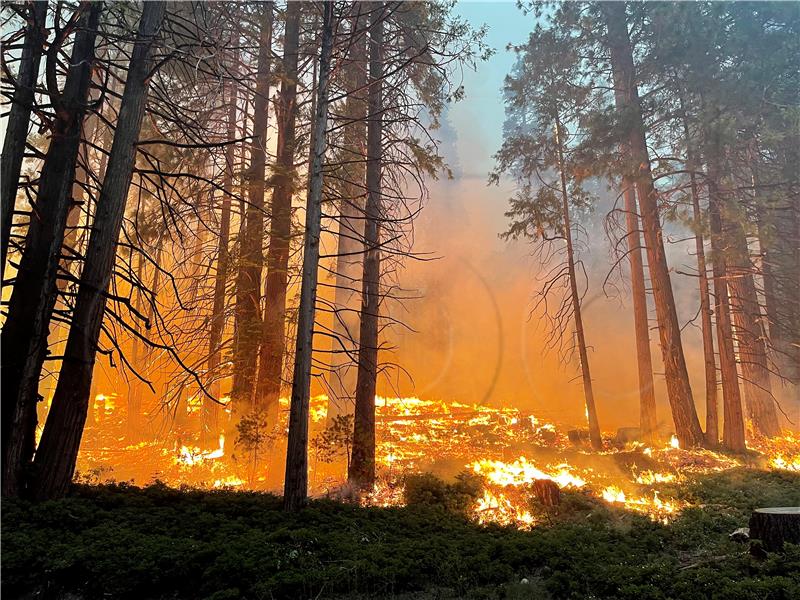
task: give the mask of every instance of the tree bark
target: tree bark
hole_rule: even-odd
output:
[[[20,491],[22,468],[30,461],[35,445],[36,411],[39,379],[46,355],[50,320],[57,296],[57,276],[81,136],[81,130],[87,103],[95,41],[102,3],[82,2],[78,9],[83,12],[78,20],[72,55],[63,93],[51,88],[50,93],[56,101],[56,113],[51,142],[42,168],[35,209],[27,231],[26,240],[9,305],[7,319],[2,331],[2,395],[3,495],[17,495]]]
[[[741,224],[731,221],[728,226],[731,232],[732,255],[730,269],[730,297],[740,365],[744,384],[745,405],[751,422],[756,432],[767,437],[773,437],[779,435],[781,431],[771,385],[766,346],[764,340],[764,331],[761,324],[761,312],[758,300],[746,236]]]
[[[728,449],[740,451],[745,449],[745,433],[733,340],[733,335],[727,278],[726,243],[722,220],[723,199],[719,188],[720,170],[718,163],[718,147],[712,140],[712,133],[706,132],[707,144],[709,211],[711,236],[712,260],[717,337],[720,359],[723,395],[723,445]]]
[[[253,103],[254,118],[253,125],[253,135],[249,143],[250,165],[247,175],[248,188],[244,227],[240,245],[240,260],[236,285],[236,338],[233,360],[233,385],[231,394],[232,400],[243,412],[248,412],[256,406],[255,388],[261,327],[260,301],[263,258],[265,180],[266,174],[266,149],[268,118],[273,10],[272,2],[268,2],[263,7],[256,88]]]
[[[366,134],[367,102],[366,98],[367,80],[367,36],[363,34],[353,43],[344,74],[348,90],[344,113],[345,124],[342,128],[342,172],[341,197],[339,207],[339,230],[337,238],[336,277],[334,297],[333,333],[331,367],[331,397],[328,403],[328,423],[332,423],[337,416],[354,414],[359,325],[358,313],[364,253],[364,217],[366,190],[363,144]],[[365,25],[366,15],[360,2],[353,5],[355,14],[351,20],[354,32],[360,32]]]
[[[764,549],[771,551],[782,551],[785,542],[800,544],[800,507],[775,507],[755,509],[751,514],[749,525],[751,539],[757,539],[761,541]]]
[[[357,371],[356,360],[360,324],[358,312],[364,248],[365,174],[364,156],[362,148],[366,133],[367,104],[365,91],[367,87],[367,35],[362,35],[352,45],[348,63],[344,70],[348,92],[344,113],[345,124],[342,128],[342,150],[341,154],[343,179],[339,211],[339,229],[337,239],[337,255],[335,268],[334,315],[331,367],[330,397],[327,414],[328,422],[341,415],[353,415],[355,407],[354,401]],[[361,31],[366,20],[362,3],[356,3],[352,6],[356,14],[352,19],[354,33]]]
[[[628,141],[632,171],[630,175],[636,183],[652,288],[655,303],[668,395],[677,436],[684,447],[691,447],[703,443],[703,435],[694,404],[680,334],[680,330],[665,252],[658,210],[658,195],[653,183],[637,86],[631,44],[627,26],[626,2],[602,2],[600,7],[604,15],[607,28],[617,108],[624,112],[628,120]]]
[[[306,217],[302,280],[289,423],[284,495],[284,508],[289,511],[297,510],[306,503],[308,483],[308,424],[315,316],[320,249],[323,179],[328,111],[329,80],[333,38],[334,2],[324,3],[324,17],[318,75],[317,95],[312,134],[312,156],[310,180],[306,208]]]
[[[710,447],[715,447],[719,441],[719,426],[716,363],[713,338],[712,314],[709,290],[704,238],[700,229],[702,214],[699,202],[699,196],[695,177],[693,172],[690,176],[693,208],[693,218],[695,225],[695,243],[698,266],[701,320],[701,327],[703,343],[706,398],[706,430],[705,434],[706,442]]]
[[[787,183],[784,189],[770,193],[764,190],[759,181],[760,164],[753,165],[759,240],[762,256],[762,270],[769,337],[775,363],[783,381],[782,397],[790,402],[796,411],[800,405],[800,207],[796,199],[798,186],[797,165],[800,159],[796,150],[790,150],[783,159],[788,167],[779,173]]]
[[[126,437],[129,442],[134,443],[139,439],[141,428],[140,418],[141,416],[141,396],[138,392],[138,381],[134,381],[134,385],[128,385]],[[138,369],[139,357],[141,343],[137,335],[132,335],[131,364]],[[136,281],[141,283],[144,272],[144,258],[140,252],[138,255],[136,273]],[[136,287],[132,292],[132,296],[131,300],[136,310],[141,312],[141,291]],[[138,322],[138,318],[134,324],[135,331],[139,332]],[[89,398],[89,407],[93,401],[93,397],[90,391]]]
[[[373,489],[375,480],[375,398],[378,362],[378,324],[380,309],[380,222],[382,214],[382,169],[383,51],[383,30],[384,6],[382,2],[370,3],[369,75],[367,131],[367,156],[366,173],[367,195],[365,210],[365,254],[363,264],[358,363],[354,419],[354,432],[352,454],[348,476],[349,482],[363,490]]]
[[[800,411],[800,207],[791,200],[791,182],[787,193],[765,191],[760,182],[761,165],[754,161],[752,166],[759,245],[761,256],[761,271],[767,322],[767,329],[771,355],[781,378],[780,385],[774,392],[787,403],[791,412]],[[797,174],[792,172],[791,176],[796,181]]]
[[[225,158],[225,171],[223,177],[223,189],[220,213],[220,226],[217,251],[217,262],[215,275],[212,311],[209,334],[209,355],[207,365],[208,374],[212,379],[211,394],[218,401],[221,394],[218,369],[221,362],[221,347],[225,326],[225,315],[227,283],[230,266],[229,242],[231,223],[231,198],[233,194],[233,174],[235,167],[235,144],[230,144],[226,147]],[[227,137],[230,141],[236,138],[238,97],[236,83],[232,82],[229,89],[227,120]],[[204,399],[203,408],[203,433],[215,433],[219,427],[219,404],[209,399]],[[238,50],[235,55],[234,63],[239,64]]]
[[[2,230],[0,234],[0,275],[4,274],[13,223],[13,217],[32,107],[35,99],[34,89],[37,81],[46,33],[47,0],[36,0],[29,3],[23,46],[11,108],[9,112],[0,162],[0,198],[2,217]]]
[[[649,333],[647,303],[638,211],[634,184],[625,176],[623,182],[629,256],[631,275],[631,284],[633,301],[640,403],[640,429],[643,440],[653,443],[657,438],[657,416]]]
[[[35,456],[32,495],[38,499],[56,498],[65,494],[72,478],[88,407],[92,374],[106,302],[105,295],[111,278],[136,154],[134,148],[139,136],[147,102],[149,81],[153,64],[152,52],[165,12],[166,3],[161,0],[144,3],[124,90],[119,116],[106,174],[102,186],[79,286],[74,312],[58,382],[40,444]]]
[[[562,143],[564,138],[563,130],[559,117],[556,115],[556,139],[562,201],[562,214],[567,254],[567,262],[571,301],[579,354],[590,440],[592,447],[596,450],[602,450],[602,438],[598,420],[594,397],[581,310],[581,299],[577,284],[574,255],[574,249],[572,239],[568,192]]]
[[[700,206],[700,195],[695,172],[698,167],[689,132],[687,117],[681,100],[681,109],[683,113],[684,136],[687,148],[687,169],[689,173],[695,235],[695,245],[698,267],[698,283],[700,298],[701,329],[703,344],[706,400],[706,427],[705,436],[706,444],[712,448],[718,446],[719,440],[718,392],[716,363],[713,338],[712,310],[709,291],[708,272],[705,251],[705,243],[702,231],[702,210]]]
[[[296,145],[297,88],[301,3],[291,2],[287,4],[284,40],[284,53],[282,62],[281,87],[277,108],[278,142],[271,206],[270,241],[267,258],[266,292],[263,327],[261,338],[260,361],[256,393],[259,402],[273,418],[277,415],[285,346],[286,297],[288,281],[288,269],[291,232],[291,205],[295,181],[294,161]]]

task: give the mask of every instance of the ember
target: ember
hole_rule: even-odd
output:
[[[415,398],[376,397],[377,442],[376,449],[380,478],[374,490],[360,498],[362,505],[395,506],[403,504],[403,479],[406,474],[429,470],[447,475],[465,471],[480,475],[485,487],[473,510],[476,521],[530,527],[541,519],[535,508],[533,485],[538,481],[552,481],[562,490],[579,492],[662,522],[670,519],[689,504],[673,497],[675,486],[693,475],[749,466],[742,459],[706,449],[681,449],[674,435],[662,448],[634,442],[615,448],[609,442],[600,454],[573,445],[560,427],[519,410]],[[176,447],[153,441],[118,447],[118,439],[125,436],[124,408],[114,408],[109,413],[102,427],[88,427],[78,465],[83,472],[99,472],[101,480],[122,479],[144,484],[157,478],[171,485],[189,484],[197,487],[279,490],[268,470],[254,475],[252,464],[241,451],[227,449],[225,434],[219,434],[217,446],[203,449],[196,434]],[[752,447],[763,456],[763,462],[773,469],[800,470],[800,437],[789,434],[778,438],[753,440]],[[356,497],[345,486],[342,465],[312,461],[310,479],[314,496]],[[326,427],[328,399],[325,395],[311,398],[311,439]],[[199,432],[200,411],[191,411],[186,418],[197,421],[189,428]],[[286,427],[288,400],[281,399],[282,419],[279,429]]]

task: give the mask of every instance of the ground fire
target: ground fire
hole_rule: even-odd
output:
[[[4,597],[100,600],[417,599],[499,598],[653,600],[790,600],[800,592],[800,2],[441,0],[105,1],[0,0],[0,490]]]
[[[597,453],[586,445],[575,446],[561,428],[518,410],[410,398],[376,398],[378,482],[374,491],[361,499],[365,505],[390,506],[402,504],[404,476],[421,471],[432,471],[447,477],[466,470],[482,478],[483,492],[474,509],[473,518],[480,523],[493,522],[528,527],[546,518],[546,510],[535,508],[533,484],[546,479],[563,489],[598,498],[664,522],[692,503],[680,496],[680,483],[696,475],[744,467],[800,472],[800,437],[790,434],[771,439],[752,439],[747,456],[735,456],[705,449],[681,449],[674,435],[653,446],[637,441],[618,444],[614,434],[604,435],[604,448]],[[264,471],[253,478],[248,456],[227,445],[225,434],[219,434],[217,444],[203,448],[199,439],[200,414],[188,404],[180,433],[166,426],[159,441],[142,441],[132,445],[125,442],[125,408],[103,400],[114,395],[99,395],[94,408],[102,414],[102,424],[88,428],[80,454],[79,476],[93,481],[129,481],[142,486],[158,480],[173,486],[279,491],[279,479]],[[314,497],[337,497],[345,483],[343,457],[331,464],[314,460],[312,443],[311,492]],[[328,397],[318,395],[311,400],[311,438],[326,428]]]

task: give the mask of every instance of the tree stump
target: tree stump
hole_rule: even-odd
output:
[[[557,484],[551,480],[545,479],[538,479],[533,482],[533,492],[535,497],[545,506],[550,507],[554,507],[560,505],[560,490]]]
[[[579,447],[584,445],[588,442],[590,438],[588,429],[575,429],[567,431],[568,438],[573,445]]]
[[[750,538],[760,540],[764,549],[771,551],[782,550],[784,541],[793,543],[800,544],[800,507],[772,507],[755,509],[752,514],[749,522]]]
[[[642,435],[640,427],[619,427],[614,441],[618,444],[623,445],[630,442],[641,441]]]

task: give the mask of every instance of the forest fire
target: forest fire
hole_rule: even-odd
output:
[[[679,496],[680,485],[695,475],[751,466],[800,471],[800,438],[792,434],[772,439],[752,440],[753,457],[747,459],[706,449],[681,449],[674,435],[661,446],[649,446],[637,441],[618,445],[610,434],[605,436],[601,453],[571,441],[561,428],[516,409],[409,398],[377,398],[376,402],[378,482],[373,492],[360,499],[367,506],[401,506],[405,475],[428,470],[446,477],[462,472],[481,478],[482,491],[472,511],[476,522],[530,527],[540,522],[551,508],[537,501],[535,487],[541,481],[553,482],[559,490],[630,510],[664,523],[690,504]],[[93,474],[98,480],[132,480],[139,485],[158,479],[172,486],[186,485],[204,488],[276,489],[264,463],[255,467],[220,433],[216,447],[202,449],[197,435],[181,444],[150,442],[124,445],[125,411],[103,406],[105,417],[102,427],[89,427],[78,465],[84,475]],[[312,459],[312,494],[317,496],[336,495],[344,483],[343,456]],[[311,399],[311,437],[318,439],[327,426],[327,396],[317,396]],[[186,410],[189,428],[199,432],[200,412],[188,404]],[[289,400],[282,400],[284,419]],[[279,450],[271,446],[261,451]]]
[[[425,597],[671,598],[800,596],[795,547],[800,541],[800,77],[797,2],[554,2],[362,1],[112,2],[2,2],[0,110],[0,250],[2,590],[9,598],[336,598]]]

